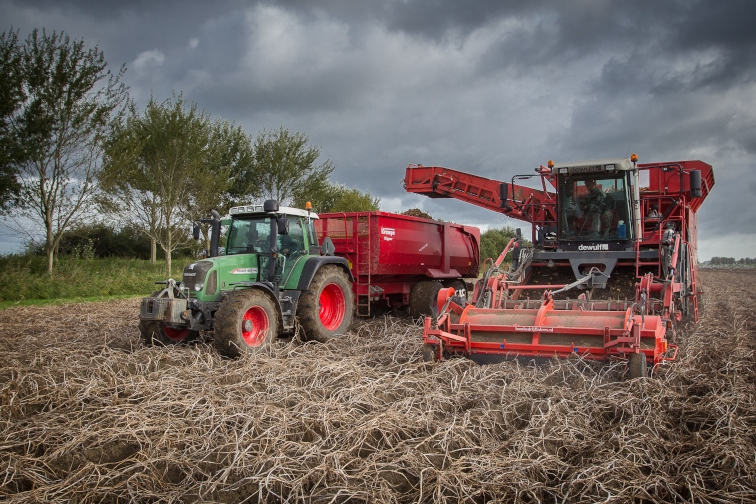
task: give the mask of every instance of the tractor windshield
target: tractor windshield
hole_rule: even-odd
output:
[[[632,227],[630,223],[629,195],[625,172],[611,174],[597,173],[562,177],[560,181],[560,240],[571,241],[611,241],[631,239]]]
[[[271,217],[258,217],[260,218],[242,219],[234,219],[228,232],[226,255],[238,254],[259,253],[266,253],[270,252],[270,243],[271,221]]]

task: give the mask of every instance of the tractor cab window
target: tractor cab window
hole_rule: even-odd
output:
[[[629,195],[625,172],[610,175],[605,173],[583,174],[577,176],[563,177],[560,181],[560,239],[580,241],[613,241],[630,239],[632,230],[630,219]]]
[[[289,235],[278,235],[278,251],[288,257],[292,257],[300,255],[306,252],[303,229],[302,226],[301,219],[297,217],[289,217]]]
[[[226,254],[270,253],[270,242],[271,220],[268,216],[263,218],[243,219],[234,219],[228,231]]]

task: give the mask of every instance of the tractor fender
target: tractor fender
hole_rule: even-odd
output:
[[[342,257],[334,256],[319,256],[317,257],[312,257],[307,260],[304,266],[298,283],[297,290],[304,291],[308,289],[315,274],[320,268],[322,266],[328,264],[335,264],[342,268],[348,275],[350,282],[354,282],[355,281],[346,259]]]

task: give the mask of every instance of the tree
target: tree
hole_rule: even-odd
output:
[[[482,262],[489,257],[495,261],[512,238],[516,237],[516,230],[510,226],[505,226],[500,229],[490,229],[481,235],[480,253]],[[507,262],[511,261],[511,251],[504,257]],[[532,245],[528,240],[523,240],[523,245],[528,247]]]
[[[18,202],[16,196],[21,188],[17,180],[18,170],[18,164],[23,160],[25,152],[21,146],[14,124],[22,107],[24,96],[22,54],[17,37],[18,32],[11,32],[0,35],[0,212],[6,212]]]
[[[307,200],[329,189],[329,176],[335,168],[330,160],[317,164],[321,149],[308,145],[309,138],[303,133],[292,133],[282,127],[275,131],[263,131],[257,134],[253,147],[253,161],[249,168],[241,170],[232,189],[233,193],[239,200],[244,201],[275,199],[283,206],[293,205],[295,201]]]
[[[101,178],[104,192],[114,198],[109,203],[108,210],[131,219],[152,241],[152,258],[154,262],[156,243],[164,251],[168,273],[171,268],[172,252],[188,242],[189,213],[194,191],[202,181],[208,181],[205,171],[212,151],[208,146],[212,131],[209,115],[199,110],[196,103],[189,104],[180,96],[159,103],[151,96],[142,115],[133,106],[125,122],[114,127],[106,144],[104,169]]]
[[[108,69],[103,53],[96,47],[86,50],[83,40],[73,41],[64,33],[48,35],[43,29],[41,38],[36,28],[18,49],[21,60],[22,93],[20,106],[11,121],[12,135],[23,149],[22,154],[10,162],[18,174],[16,179],[19,186],[18,206],[10,212],[17,227],[33,239],[36,234],[22,223],[24,218],[40,227],[45,237],[44,245],[48,273],[52,273],[54,254],[63,231],[93,208],[90,204],[97,190],[97,175],[101,168],[101,142],[111,121],[117,120],[128,98],[126,87],[120,80],[126,68],[113,75]]]
[[[356,188],[347,188],[345,185],[328,183],[326,190],[321,190],[319,194],[301,194],[296,197],[294,201],[294,206],[303,209],[307,201],[311,202],[315,211],[320,213],[376,211],[380,210],[380,198],[372,196],[368,191],[362,192]]]
[[[253,162],[252,138],[240,126],[224,120],[216,119],[209,128],[208,143],[205,161],[205,168],[192,179],[191,197],[189,203],[189,213],[192,220],[208,219],[212,210],[216,210],[223,216],[235,202],[229,192],[238,174],[250,169]],[[201,228],[205,237],[206,249],[210,249],[209,224],[201,224]]]

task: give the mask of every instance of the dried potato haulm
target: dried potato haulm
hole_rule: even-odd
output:
[[[235,360],[222,359],[208,344],[168,348],[142,348],[135,325],[138,300],[4,310],[0,328],[0,462],[5,472],[0,482],[0,499],[9,502],[144,502],[256,502],[261,501],[362,502],[604,502],[750,502],[756,485],[756,448],[754,271],[702,271],[707,303],[700,325],[686,328],[679,361],[658,370],[654,379],[625,381],[621,365],[604,366],[571,358],[536,367],[511,362],[483,367],[460,358],[437,364],[420,362],[420,327],[403,320],[388,318],[356,323],[346,338],[324,344],[283,341],[263,355]]]

